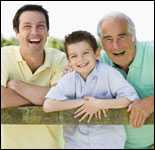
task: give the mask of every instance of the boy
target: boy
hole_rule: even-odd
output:
[[[109,66],[102,64],[96,60],[97,43],[94,37],[89,33],[85,31],[76,31],[68,35],[65,39],[65,47],[68,60],[74,71],[63,76],[62,78],[55,87],[51,88],[46,97],[43,107],[44,111],[47,112],[59,111],[72,109],[81,106],[76,113],[75,117],[78,117],[82,115],[81,122],[85,117],[89,116],[89,122],[92,116],[101,110],[116,108],[123,108],[128,106],[132,100],[138,99],[138,96],[133,88],[121,75],[121,74]],[[64,125],[64,130],[65,148],[73,149],[80,148],[96,149],[100,148],[109,149],[123,149],[126,137],[123,125],[91,125]]]

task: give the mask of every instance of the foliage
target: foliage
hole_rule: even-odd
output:
[[[1,47],[5,46],[14,45],[18,45],[18,43],[16,39],[17,38],[4,39],[6,38],[1,38]]]
[[[64,41],[53,37],[48,37],[45,47],[55,48],[58,49],[62,51],[64,51]],[[16,38],[4,39],[6,38],[1,38],[1,47],[11,45],[18,45],[17,39]],[[99,41],[98,44],[99,48],[101,48],[100,43],[99,45]]]
[[[49,37],[45,46],[48,47],[59,49],[59,50],[64,51],[63,41],[56,38],[50,37]],[[1,38],[1,47],[5,46],[14,45],[18,45],[17,39],[16,38],[4,39],[6,38]]]
[[[59,50],[64,51],[64,48],[63,41],[59,39],[53,37],[49,37],[46,44],[46,47],[49,47],[59,49]]]

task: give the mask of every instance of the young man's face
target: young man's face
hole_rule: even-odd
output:
[[[20,44],[21,48],[32,51],[36,51],[43,50],[47,39],[48,34],[48,30],[47,29],[45,16],[41,12],[35,11],[24,11],[19,18],[19,32],[17,33],[16,34]]]
[[[96,64],[96,56],[92,48],[87,42],[83,41],[79,42],[76,43],[72,44],[71,44],[66,47],[68,47],[67,49],[69,62],[74,70],[78,72],[82,77],[86,79],[86,78],[91,71],[92,71]]]
[[[101,29],[104,34],[101,39],[103,47],[106,52],[113,62],[118,65],[122,67],[128,66],[133,59],[135,54],[135,41],[130,33],[128,33],[128,24],[124,20],[116,19],[109,18],[102,23],[101,28]]]

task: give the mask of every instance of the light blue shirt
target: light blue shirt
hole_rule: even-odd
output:
[[[56,86],[50,89],[45,98],[60,100],[66,100],[83,98],[85,96],[91,96],[100,99],[107,99],[116,98],[122,97],[126,97],[131,100],[135,100],[139,97],[133,87],[128,83],[118,71],[111,67],[107,65],[97,62],[95,67],[91,73],[90,73],[87,78],[85,82],[82,77],[76,72],[69,73],[62,77]],[[64,125],[64,130],[65,148],[86,148],[90,149],[105,148],[124,148],[125,140],[126,140],[126,136],[123,125]]]

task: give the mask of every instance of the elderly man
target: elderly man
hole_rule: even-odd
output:
[[[42,105],[45,96],[50,86],[55,83],[60,76],[64,66],[66,62],[65,54],[58,50],[54,49],[43,49],[47,39],[49,28],[49,21],[48,12],[42,7],[38,5],[25,5],[18,10],[15,15],[13,21],[13,27],[16,33],[17,38],[20,46],[15,46],[3,47],[1,50],[1,58],[2,56],[1,65],[2,69],[1,76],[1,107],[3,108],[10,107],[14,107],[33,104],[38,105]],[[55,125],[2,125],[2,148],[5,149],[30,149],[28,148],[37,149],[43,148],[47,149],[58,148],[63,148],[62,128],[61,126]]]
[[[154,129],[153,125],[143,125],[145,121],[154,111],[154,48],[152,43],[148,42],[138,42],[136,39],[135,29],[135,25],[129,17],[122,13],[115,12],[109,14],[102,18],[98,25],[98,32],[104,51],[101,51],[100,59],[104,63],[111,65],[120,71],[124,76],[135,88],[139,95],[141,99],[140,101],[136,101],[132,103],[128,109],[130,113],[129,119],[132,126],[126,126],[127,139],[125,148],[141,149],[150,147],[154,141]]]

